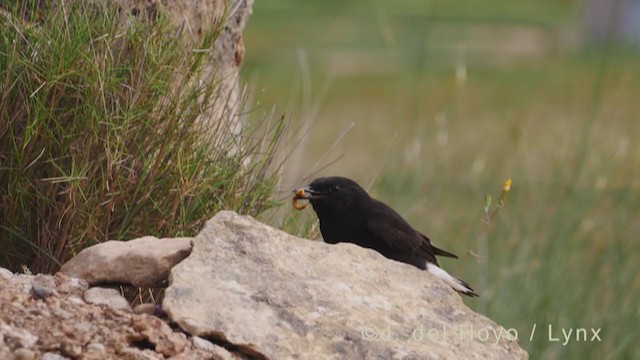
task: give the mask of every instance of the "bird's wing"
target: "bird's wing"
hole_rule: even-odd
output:
[[[374,209],[369,212],[369,217],[367,221],[367,227],[375,237],[384,242],[393,248],[409,254],[413,254],[422,255],[429,258],[433,257],[433,252],[430,251],[430,244],[425,242],[418,232],[413,229],[404,219],[394,211],[390,209]]]
[[[369,212],[369,218],[367,221],[367,228],[379,239],[393,248],[409,254],[414,254],[422,256],[433,260],[435,255],[458,258],[454,254],[447,252],[432,245],[430,239],[426,236],[415,230],[398,214],[390,208],[386,209],[382,208],[380,209],[374,209]]]

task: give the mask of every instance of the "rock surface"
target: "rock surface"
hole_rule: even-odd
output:
[[[133,314],[105,306],[89,305],[82,300],[82,293],[86,286],[83,281],[71,278],[59,273],[54,276],[48,275],[15,275],[7,276],[7,272],[0,268],[0,342],[0,359],[87,359],[217,359],[230,358],[226,350],[214,344],[202,345],[202,339],[194,340],[183,333],[171,329],[165,322],[154,316]],[[46,289],[49,294],[44,300],[33,295],[32,288]]]
[[[110,241],[98,244],[83,250],[77,255],[62,266],[60,271],[68,276],[86,280],[90,285],[101,284],[129,284],[136,287],[153,288],[165,286],[170,271],[173,266],[188,256],[191,250],[191,244],[192,238],[181,238],[161,239],[148,236],[128,241]]]
[[[194,240],[194,249],[189,257],[173,268],[163,304],[163,308],[175,322],[192,335],[219,339],[237,346],[245,353],[276,359],[526,359],[529,355],[518,346],[515,331],[508,331],[487,318],[472,311],[463,304],[459,295],[428,273],[407,265],[386,259],[377,253],[351,244],[332,245],[300,239],[233,212],[219,212]]]

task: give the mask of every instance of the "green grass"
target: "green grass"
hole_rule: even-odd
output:
[[[11,2],[0,15],[0,224],[0,266],[18,270],[23,264],[35,272],[50,272],[86,246],[108,240],[125,240],[145,235],[164,236],[189,236],[197,233],[205,221],[222,208],[255,215],[273,206],[272,191],[277,179],[270,165],[279,142],[283,121],[263,119],[262,125],[252,125],[236,135],[222,117],[235,118],[234,114],[219,114],[214,108],[227,101],[225,95],[220,95],[216,71],[201,79],[211,51],[192,51],[193,46],[182,40],[162,14],[152,21],[132,17],[124,21],[115,8],[79,2],[52,10],[45,5],[35,11],[37,2]],[[224,20],[204,36],[197,49],[211,50]]]
[[[622,48],[586,49],[579,42],[560,36],[580,29],[580,7],[572,1],[463,1],[337,2],[300,4],[282,0],[257,3],[245,37],[247,49],[246,75],[254,76],[257,86],[264,89],[261,103],[274,104],[310,129],[287,164],[281,186],[283,193],[309,176],[339,174],[357,179],[379,198],[392,205],[442,247],[462,255],[472,251],[479,255],[465,261],[443,260],[443,267],[467,280],[482,296],[478,299],[464,299],[469,306],[519,334],[519,343],[535,359],[632,359],[640,357],[640,279],[637,268],[640,258],[640,142],[640,109],[637,104],[640,82],[637,51]],[[482,237],[484,194],[498,195],[505,178],[514,179],[507,203]],[[601,328],[601,342],[570,341],[566,346],[549,340],[548,325],[553,326],[555,338],[562,328]],[[290,231],[313,237],[319,234],[311,210],[289,214],[282,226]],[[466,68],[466,81],[456,81],[456,68]],[[513,45],[527,45],[524,52],[509,52]],[[317,170],[338,157],[338,161],[322,171]],[[529,339],[535,323],[536,333]]]

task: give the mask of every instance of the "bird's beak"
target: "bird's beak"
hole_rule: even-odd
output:
[[[312,199],[316,198],[320,194],[316,191],[314,191],[311,187],[307,186],[306,187],[296,188],[293,190],[294,194],[292,201],[292,206],[297,210],[301,210],[306,207],[308,203],[299,203],[298,200],[306,200],[310,201]]]
[[[299,199],[304,199],[309,200],[320,194],[318,192],[313,190],[311,187],[307,186],[303,187],[293,189],[294,194],[294,199],[298,200]]]

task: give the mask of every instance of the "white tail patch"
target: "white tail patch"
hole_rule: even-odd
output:
[[[468,285],[459,279],[456,278],[447,273],[445,270],[432,263],[427,263],[427,271],[434,275],[442,280],[450,286],[455,290],[462,293],[467,294],[471,294],[475,295],[472,289],[468,287]]]

